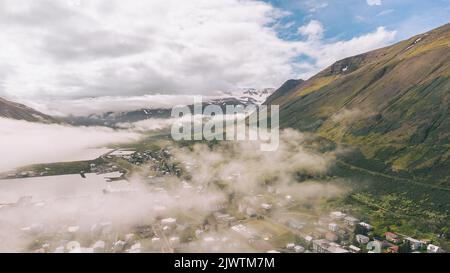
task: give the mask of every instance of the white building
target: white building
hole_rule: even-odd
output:
[[[307,243],[311,243],[313,241],[313,237],[308,235],[304,237],[304,239],[306,242]]]
[[[161,224],[164,226],[172,226],[176,225],[176,219],[174,218],[166,218],[161,220]]]
[[[180,238],[175,236],[173,238],[172,236],[169,240],[171,244],[175,244],[175,245],[180,243]]]
[[[326,250],[330,253],[349,253],[349,251],[343,248],[339,245],[335,244],[333,244]]]
[[[359,221],[358,219],[351,216],[348,216],[344,218],[344,222],[348,225],[351,226],[355,226]]]
[[[270,210],[272,207],[272,205],[266,203],[262,203],[264,204],[261,204],[261,207],[265,210]]]
[[[327,240],[322,239],[320,240],[314,240],[313,243],[313,251],[317,253],[325,253],[327,252],[326,249],[329,245]]]
[[[373,225],[372,227],[370,224],[363,222],[361,222],[358,224],[364,228],[369,231],[373,229]]]
[[[418,250],[422,245],[422,244],[419,240],[409,237],[405,238],[405,240],[409,243],[411,250]]]
[[[119,240],[115,242],[114,242],[112,246],[112,250],[115,252],[122,252],[126,244],[124,241]]]
[[[297,245],[294,247],[294,251],[297,253],[303,253],[305,250],[305,248],[301,246]]]
[[[330,213],[330,217],[333,219],[343,219],[346,215],[346,214],[339,211],[335,211]]]
[[[93,246],[92,247],[92,248],[95,253],[101,253],[105,251],[105,249],[106,245],[104,241],[98,240],[100,241],[95,242]]]
[[[156,248],[161,246],[162,240],[158,237],[154,237],[151,239],[151,243],[153,247],[157,247]]]
[[[339,230],[339,226],[335,223],[331,223],[328,225],[328,229],[332,231],[337,232]]]
[[[320,240],[314,240],[313,243],[313,250],[318,253],[349,253],[349,251],[343,248],[339,245],[335,243],[330,242],[327,240],[322,239]]]
[[[141,244],[138,242],[131,246],[129,250],[126,251],[129,253],[140,253],[141,251]]]
[[[355,253],[360,253],[361,251],[361,249],[353,245],[350,245],[349,248],[350,252]]]
[[[370,241],[367,245],[367,250],[369,250],[369,252],[376,253],[381,253],[382,251],[383,246],[383,242],[382,241],[374,240],[375,241]]]
[[[427,253],[444,253],[444,251],[441,247],[431,244],[430,243],[427,247]]]
[[[367,244],[370,240],[370,238],[366,236],[361,234],[357,234],[356,237],[356,241],[361,244]]]
[[[81,246],[79,242],[77,241],[71,241],[66,244],[66,250],[69,252],[74,251],[78,249],[81,249]]]

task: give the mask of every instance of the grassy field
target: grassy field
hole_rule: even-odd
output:
[[[371,223],[374,227],[374,234],[381,235],[387,231],[392,231],[419,239],[431,239],[448,249],[449,245],[450,207],[450,193],[447,188],[435,186],[424,181],[417,181],[388,175],[371,171],[342,162],[337,162],[332,172],[337,176],[349,179],[353,187],[352,192],[344,198],[336,201],[330,205],[340,207],[363,220]]]

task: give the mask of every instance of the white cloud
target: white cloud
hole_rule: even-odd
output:
[[[382,4],[381,0],[366,0],[367,4],[370,6],[378,5],[378,6]]]
[[[157,94],[153,95],[133,96],[106,96],[91,98],[69,99],[22,99],[17,101],[39,111],[54,116],[67,116],[71,115],[78,116],[87,116],[93,114],[102,114],[108,112],[126,112],[146,108],[157,109],[162,108],[166,109],[178,105],[190,105],[194,103],[194,96],[190,95],[172,95]],[[221,96],[208,96],[209,99],[218,98]]]
[[[2,27],[0,34],[0,96],[31,99],[52,97],[75,98],[95,96],[134,96],[161,93],[208,94],[212,92],[230,90],[240,87],[275,87],[290,78],[314,74],[325,67],[320,65],[345,55],[327,56],[312,67],[307,63],[293,61],[297,54],[311,53],[314,58],[317,54],[311,40],[321,41],[324,28],[320,22],[314,21],[299,29],[300,33],[311,38],[309,43],[284,40],[277,36],[277,24],[287,13],[261,1],[219,0],[211,1],[203,0],[181,1],[173,0],[131,1],[107,0],[86,0],[68,1],[46,0],[38,2],[30,0],[5,0],[0,2],[0,23]],[[368,38],[365,45],[357,45],[355,50],[340,50],[350,55],[360,52],[359,48],[372,48],[389,42],[371,44]],[[299,73],[297,67],[311,67],[308,71]],[[320,41],[320,47],[337,47]],[[298,48],[310,47],[304,50]]]
[[[297,64],[297,68],[300,72],[300,77],[305,78],[309,78],[322,69],[343,58],[359,54],[378,48],[388,45],[393,41],[396,35],[396,31],[389,31],[383,27],[379,27],[376,31],[369,33],[344,41],[329,42],[323,38],[316,38],[321,36],[320,35],[312,36],[316,39],[309,39],[304,42],[299,42],[296,46],[297,54],[307,56],[315,61],[309,62],[304,62]],[[313,29],[310,22],[304,29]],[[315,23],[312,25],[320,25]]]
[[[328,3],[324,1],[321,1],[316,0],[312,1],[307,1],[304,3],[308,8],[309,6],[309,12],[311,12],[313,13],[323,9],[327,7],[328,7]]]
[[[178,118],[168,118],[164,119],[154,118],[150,118],[152,119],[148,119],[136,122],[130,123],[120,123],[116,125],[120,128],[127,129],[132,129],[133,131],[142,132],[153,131],[162,129],[167,128],[171,126],[176,122],[178,122],[183,121]]]
[[[386,9],[388,10],[384,10],[378,13],[377,16],[384,16],[392,13],[396,11],[393,9]]]
[[[112,174],[86,174],[86,180],[77,175],[55,176],[5,180],[0,183],[0,203],[12,203],[24,196],[32,197],[31,204],[22,206],[8,206],[0,210],[0,252],[4,251],[15,252],[30,251],[30,247],[41,234],[60,234],[67,230],[69,226],[76,226],[80,228],[73,236],[85,246],[92,245],[99,238],[93,238],[93,232],[98,231],[107,237],[110,229],[121,237],[139,226],[155,225],[162,218],[173,217],[182,225],[187,223],[194,227],[202,225],[207,217],[219,207],[225,204],[235,205],[236,200],[229,197],[233,195],[239,196],[239,203],[264,201],[258,197],[273,191],[275,196],[287,196],[298,204],[313,207],[317,203],[346,194],[347,190],[339,181],[329,180],[323,182],[311,179],[298,183],[295,177],[302,173],[313,176],[326,174],[334,162],[337,151],[331,151],[324,154],[314,152],[305,145],[315,139],[293,130],[281,131],[280,148],[274,153],[267,153],[259,151],[257,142],[224,142],[211,148],[204,144],[196,144],[191,149],[175,147],[169,150],[175,161],[179,162],[190,178],[165,176],[163,181],[167,186],[161,189],[159,183],[149,183],[149,179],[141,179],[139,175],[134,175],[127,181],[104,182],[104,177],[108,177]],[[248,245],[248,240],[239,236],[231,245],[227,234],[227,241],[217,241],[218,248],[201,248],[194,243],[188,246],[187,252],[208,252],[226,249],[230,252],[239,252],[242,245]],[[67,242],[60,236],[55,236],[54,241],[50,236],[48,242],[52,249]],[[273,215],[277,218],[287,211],[274,205]],[[120,194],[104,194],[104,189],[127,191]],[[183,215],[196,215],[186,222]]]
[[[0,172],[5,171],[25,165],[39,163],[71,161],[94,159],[99,156],[97,148],[112,143],[121,143],[131,141],[135,141],[140,137],[135,133],[124,131],[115,131],[111,129],[102,127],[75,127],[53,124],[44,124],[0,118],[0,150],[3,154],[0,158]],[[95,156],[92,158],[86,158],[91,156]]]
[[[210,91],[231,89],[237,86],[249,87],[268,87],[279,84],[292,74],[292,68],[289,63],[294,54],[290,45],[277,37],[276,32],[268,25],[284,14],[268,4],[258,1],[220,0],[212,1],[198,0],[188,1],[166,0],[139,1],[135,0],[125,1],[95,0],[65,1],[47,0],[40,2],[25,0],[5,0],[0,5],[0,22],[2,29],[0,36],[0,61],[11,66],[11,71],[2,82],[3,88],[0,93],[10,96],[61,96],[72,97],[106,95],[138,95],[160,92],[206,93]]]
[[[316,20],[311,20],[309,23],[303,26],[299,27],[298,31],[300,34],[308,37],[308,39],[313,40],[321,39],[323,37],[324,29],[322,23]]]

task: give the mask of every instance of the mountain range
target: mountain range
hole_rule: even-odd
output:
[[[354,148],[357,152],[350,155],[348,160],[365,168],[373,169],[426,179],[446,182],[450,180],[450,23],[441,27],[390,46],[338,61],[306,81],[298,80],[290,80],[268,98],[265,104],[272,105],[280,105],[280,123],[282,127],[291,127],[304,131],[311,131],[326,139]]]
[[[164,119],[171,118],[172,108],[143,108],[130,111],[116,112],[110,112],[99,114],[92,114],[85,116],[71,116],[60,118],[69,124],[77,126],[105,126],[114,128],[123,123],[131,123],[149,119]],[[209,105],[219,105],[225,113],[227,105],[241,105],[245,106],[252,105],[257,105],[261,104],[261,100],[257,99],[252,96],[239,96],[235,97],[231,96],[229,97],[217,98],[209,100],[203,101],[203,108]],[[193,105],[188,105],[192,112],[194,112]],[[259,97],[259,92],[257,96]]]
[[[168,107],[145,107],[127,111],[109,111],[104,113],[75,116],[58,117],[56,118],[42,113],[24,105],[13,102],[0,98],[0,117],[2,117],[33,122],[42,122],[46,123],[59,122],[64,122],[76,126],[106,126],[115,128],[122,123],[130,123],[144,120],[154,118],[162,119],[171,117],[172,108]],[[219,105],[225,113],[226,105],[259,105],[263,103],[269,95],[271,95],[275,90],[271,88],[265,88],[261,89],[253,88],[244,88],[234,92],[226,93],[222,96],[204,97],[203,107],[210,105]],[[192,111],[193,105],[189,105]]]

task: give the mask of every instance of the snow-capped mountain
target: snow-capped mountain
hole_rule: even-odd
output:
[[[108,111],[104,113],[91,114],[82,116],[69,116],[63,119],[67,122],[74,125],[98,125],[114,127],[118,124],[129,122],[135,122],[148,119],[157,118],[159,119],[170,118],[172,107],[155,106],[142,104],[142,106],[125,111]],[[214,104],[220,106],[224,112],[227,105],[241,105],[245,106],[252,105],[260,105],[274,92],[274,88],[255,89],[257,88],[245,88],[232,92],[228,92],[221,95],[209,96],[203,96],[203,107]],[[191,106],[192,108],[192,104],[187,104]]]
[[[252,104],[262,104],[275,90],[275,88],[263,88],[259,89],[255,88],[243,88],[233,92],[229,93],[229,96],[240,100],[244,102],[248,102],[250,101],[254,103]]]

